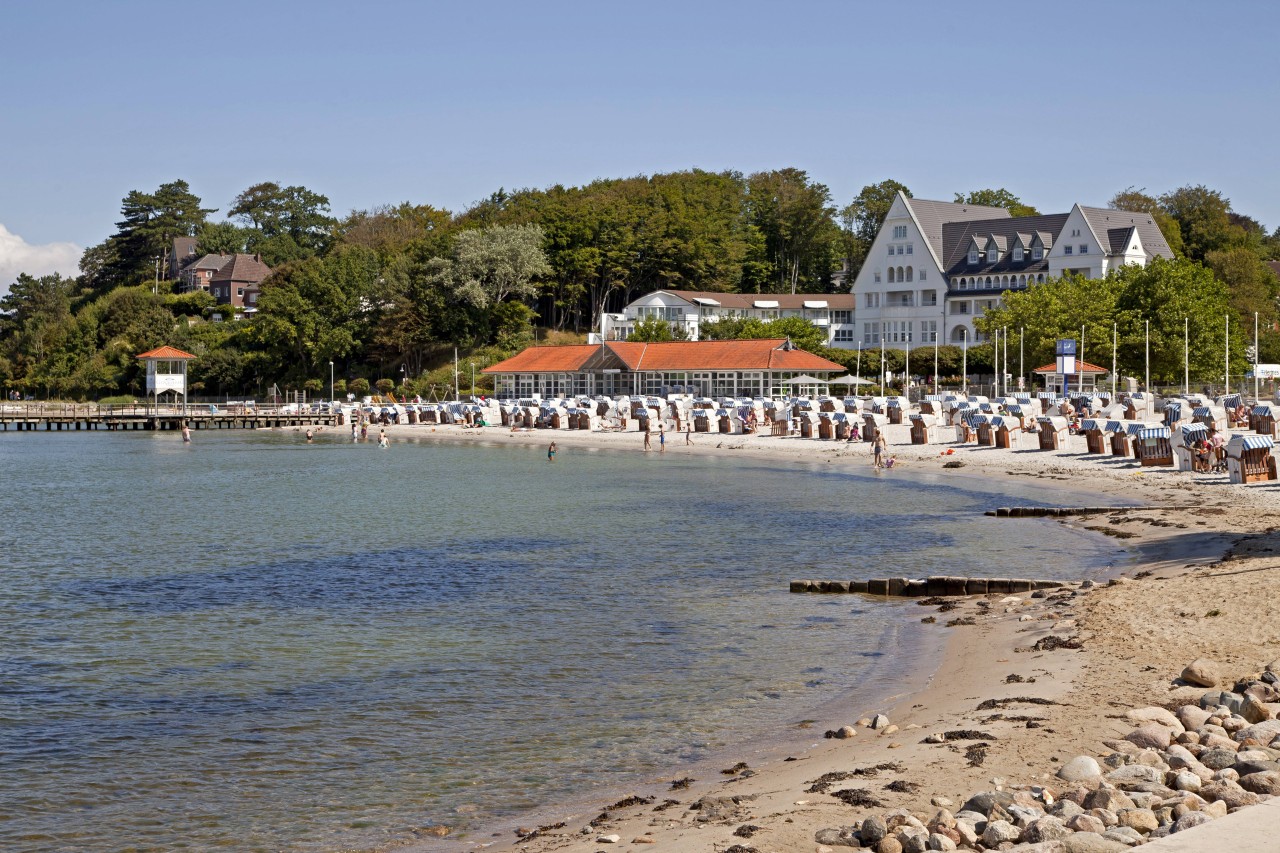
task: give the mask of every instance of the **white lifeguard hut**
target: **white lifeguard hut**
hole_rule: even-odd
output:
[[[153,402],[158,408],[158,399],[161,394],[173,393],[176,399],[181,395],[184,411],[186,406],[187,392],[187,363],[197,357],[170,346],[164,346],[136,356],[146,367],[146,393],[152,397]]]

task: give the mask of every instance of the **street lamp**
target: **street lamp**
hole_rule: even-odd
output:
[[[476,366],[474,362],[470,362],[471,376],[471,389],[470,394],[474,401],[475,395],[475,366]]]
[[[334,363],[331,359],[329,362],[330,372],[330,401],[331,407],[334,400],[334,389],[335,385],[334,376]]]
[[[967,345],[968,339],[967,326],[962,326],[963,338],[962,361],[962,391],[967,397]]]

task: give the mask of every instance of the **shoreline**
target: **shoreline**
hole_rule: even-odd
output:
[[[986,683],[992,698],[1009,698],[998,689],[1000,670],[1025,662],[1012,659],[1016,645],[1039,637],[1026,637],[1025,614],[1012,613],[974,629],[958,627],[931,638],[941,652],[932,671],[910,673],[910,685],[890,696],[857,702],[856,689],[813,710],[821,718],[814,730],[850,723],[865,713],[887,712],[901,728],[893,740],[862,731],[849,742],[787,736],[791,724],[780,721],[772,733],[723,750],[725,764],[730,754],[751,765],[752,774],[727,780],[706,773],[686,790],[664,794],[662,789],[669,778],[646,780],[630,787],[660,801],[669,796],[687,804],[702,795],[726,795],[726,787],[760,798],[766,788],[802,791],[795,767],[834,767],[852,745],[861,763],[873,765],[895,761],[917,766],[928,762],[911,730],[961,720],[972,713],[967,693]],[[1133,517],[1147,521],[1166,513],[1159,505],[1175,495],[1179,504],[1195,503],[1176,493],[1187,486],[1171,478],[1189,476],[1162,471],[1155,476],[1117,476],[1115,471],[1097,470],[1106,460],[1081,454],[1002,451],[970,447],[956,449],[970,470],[945,471],[946,478],[990,480],[993,475],[1032,477],[1050,482],[1037,483],[1053,490],[1062,479],[1074,482],[1065,488],[1072,496],[1104,494],[1109,498],[1153,507]],[[540,838],[520,840],[511,831],[517,820],[500,821],[464,835],[395,845],[408,851],[598,849],[595,830],[584,836],[580,830],[609,803],[606,791],[592,791],[526,815],[567,825]],[[731,454],[735,458],[871,466],[868,444],[846,447],[840,442],[702,433],[689,448],[678,434],[666,453]],[[1201,537],[1192,549],[1162,532],[1187,528],[1183,521],[1158,521],[1118,542],[1118,552],[1125,555],[1106,576],[1184,570],[1189,561],[1213,561],[1230,547],[1230,534],[1220,532]],[[643,451],[640,433],[588,433],[577,431],[520,431],[489,428],[480,433],[449,426],[409,425],[387,428],[393,442],[411,437],[497,444],[514,443],[539,449],[554,439],[564,460],[565,449]],[[610,811],[609,831],[624,837],[633,831],[638,842],[657,837],[663,850],[708,849],[704,831],[663,817],[656,822],[643,806],[630,806],[627,816]],[[1073,689],[1082,678],[1088,657],[1062,658],[1063,652],[1042,652],[1025,661],[1051,664],[1037,680],[1038,690],[1020,685],[1015,693],[1054,701]],[[934,769],[912,782],[913,767],[900,781],[920,787],[916,799],[898,797],[894,803],[918,810],[936,796],[964,799],[967,794],[955,780],[974,776],[951,767],[941,779]],[[793,826],[821,821],[831,806],[801,799],[784,802],[775,795],[767,803],[774,816]],[[910,447],[891,443],[892,449],[913,468],[923,468],[948,446]],[[1058,521],[1083,533],[1117,533],[1094,519],[1075,518]],[[813,833],[792,837],[787,844],[812,846]],[[691,767],[707,770],[719,757],[708,756]],[[798,760],[779,760],[788,751],[803,756]],[[668,776],[695,770],[680,764]],[[749,812],[764,811],[757,798]],[[1038,635],[1050,631],[1037,619]],[[508,834],[481,835],[504,828]],[[840,714],[842,704],[856,709]],[[1028,523],[1024,520],[1000,520],[1004,523]],[[965,598],[967,613],[975,602]]]

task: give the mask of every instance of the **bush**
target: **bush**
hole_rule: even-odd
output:
[[[370,385],[367,379],[362,377],[355,379],[348,383],[347,390],[358,397],[362,397],[368,394],[370,389]]]

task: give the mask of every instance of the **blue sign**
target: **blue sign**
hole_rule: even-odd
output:
[[[1075,356],[1077,353],[1077,341],[1074,339],[1058,339],[1056,345],[1056,356]]]

